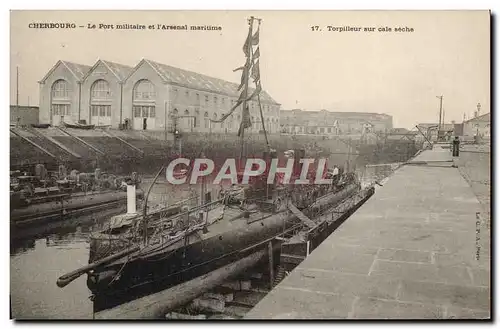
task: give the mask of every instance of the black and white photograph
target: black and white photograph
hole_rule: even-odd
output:
[[[167,10],[10,10],[10,216],[10,319],[15,320],[153,320],[172,321],[323,320],[492,320],[491,259],[491,101],[492,12],[485,10]]]

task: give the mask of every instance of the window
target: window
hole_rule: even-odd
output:
[[[91,98],[94,99],[111,99],[111,92],[108,81],[103,80],[101,79],[94,82],[91,88]]]
[[[204,113],[205,129],[208,129],[209,127],[209,118],[208,120],[209,115],[208,112],[206,112]]]
[[[197,92],[196,95],[196,100],[198,104],[200,100],[200,96]]]
[[[133,107],[134,117],[138,118],[145,117],[154,118],[155,116],[155,106],[135,106]]]
[[[64,80],[58,80],[53,84],[52,89],[52,98],[55,99],[69,99],[70,97],[70,92],[68,83]]]
[[[184,111],[184,115],[188,116],[190,114],[188,110],[187,109]]]
[[[91,115],[95,117],[99,116],[100,117],[111,117],[111,106],[109,105],[91,105]]]
[[[214,102],[214,106],[217,106],[218,99],[215,95],[213,101]]]
[[[135,85],[133,93],[133,100],[143,100],[145,101],[154,100],[156,96],[154,83],[152,83],[148,80],[141,80]]]
[[[70,115],[70,105],[68,104],[52,104],[52,115],[57,116]]]
[[[209,101],[209,96],[207,95],[205,95],[205,104],[208,105]]]
[[[178,111],[179,110],[175,109],[172,111],[172,115],[174,116],[178,116]]]

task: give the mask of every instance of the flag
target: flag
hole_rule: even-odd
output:
[[[254,82],[258,82],[260,79],[260,72],[259,61],[258,61],[253,65],[251,75],[252,79],[253,77]]]
[[[247,98],[247,101],[250,100],[259,94],[262,90],[262,88],[260,82],[257,85],[257,87],[249,98]]]
[[[243,51],[246,57],[250,57],[250,43],[251,43],[253,38],[252,37],[252,29],[250,28],[245,42],[243,46]]]
[[[246,68],[244,68],[242,73],[241,80],[240,84],[237,90],[240,91],[248,80],[248,76],[249,70]]]
[[[245,98],[244,91],[242,91],[239,98],[237,102],[244,102],[242,101],[246,99]]]
[[[253,46],[258,45],[259,41],[259,32],[260,28],[259,26],[256,32],[252,37],[252,40],[251,41]]]
[[[260,49],[258,46],[253,55],[254,60],[255,59],[261,58],[260,57]]]
[[[237,68],[232,71],[235,72],[240,70],[243,70],[248,67],[248,69],[251,65],[250,59],[248,57],[245,64],[246,65]]]
[[[218,123],[225,121],[236,109],[242,102],[242,101],[240,98],[227,114],[223,115],[220,120],[209,119],[211,122]]]
[[[241,136],[242,131],[247,128],[249,128],[252,126],[248,104],[243,111],[243,115],[241,124],[238,132],[238,136]]]

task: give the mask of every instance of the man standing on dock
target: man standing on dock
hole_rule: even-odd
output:
[[[455,138],[452,142],[452,156],[454,157],[458,157],[459,155],[460,141],[458,136],[455,136]]]

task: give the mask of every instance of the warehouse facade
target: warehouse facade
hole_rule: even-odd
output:
[[[332,135],[341,135],[362,134],[368,132],[389,132],[393,127],[393,119],[391,115],[366,112],[336,112],[324,110],[314,111],[307,111],[300,109],[293,110],[282,110],[280,116],[281,125],[280,129],[282,133],[293,134],[309,134]]]
[[[238,131],[242,112],[241,106],[223,123],[214,123],[210,119],[219,119],[230,110],[239,97],[238,84],[143,59],[134,67],[102,60],[98,60],[93,66],[82,65],[59,60],[40,82],[40,122],[58,125],[62,122],[71,123],[84,123],[115,128],[123,127],[136,130],[160,130],[171,131],[174,127],[184,132],[221,132],[234,133]],[[279,132],[280,105],[264,91],[260,95],[266,130],[272,133]],[[249,132],[258,133],[262,128],[258,102],[252,99],[249,104],[252,122]]]

